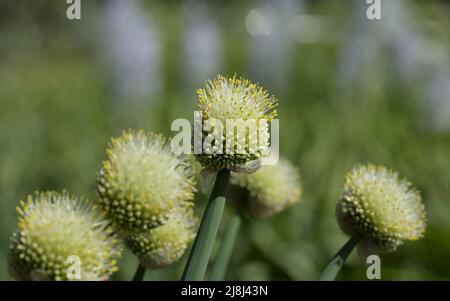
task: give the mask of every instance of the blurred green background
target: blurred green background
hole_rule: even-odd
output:
[[[81,20],[67,20],[65,1],[0,0],[0,280],[9,280],[6,262],[9,238],[15,227],[17,218],[15,211],[18,201],[37,190],[68,190],[94,199],[95,179],[109,138],[128,128],[139,128],[171,135],[170,124],[176,117],[192,120],[195,107],[195,90],[217,74],[231,75],[238,74],[260,83],[279,98],[281,154],[296,164],[301,170],[304,194],[300,204],[267,220],[247,220],[241,230],[227,277],[231,280],[313,280],[347,238],[340,232],[334,217],[334,205],[341,192],[345,173],[357,163],[371,162],[388,166],[413,182],[421,192],[427,208],[429,224],[424,239],[402,245],[396,253],[382,256],[382,280],[449,280],[450,275],[450,4],[446,1],[382,1],[382,20],[367,20],[365,1],[306,0],[260,1],[81,1]],[[338,277],[339,280],[365,280],[366,271],[354,252]],[[147,272],[147,280],[176,280],[183,267],[186,255],[181,262],[168,269]],[[132,254],[126,253],[113,279],[130,280],[138,262]],[[198,194],[198,207],[200,212],[205,196]]]

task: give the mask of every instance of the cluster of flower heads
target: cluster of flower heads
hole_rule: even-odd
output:
[[[120,238],[125,238],[125,242],[139,257],[143,265],[149,268],[157,268],[166,266],[178,260],[194,237],[198,222],[194,215],[192,199],[195,191],[195,184],[192,160],[174,155],[162,136],[131,130],[113,139],[107,152],[107,160],[103,162],[102,168],[98,175],[98,187],[99,201],[95,204],[65,193],[47,192],[29,196],[26,202],[22,202],[18,209],[19,215],[18,229],[12,234],[9,261],[10,273],[18,279],[31,280],[106,280],[113,272],[117,271],[117,261],[121,254]],[[72,255],[79,259],[79,277],[71,278],[70,270],[74,262],[68,260]]]
[[[276,108],[277,102],[275,97],[269,95],[265,89],[245,79],[236,77],[226,78],[219,75],[216,79],[209,81],[205,89],[200,89],[197,91],[199,102],[199,106],[202,112],[202,117],[204,121],[218,120],[222,124],[223,132],[221,132],[223,145],[219,145],[222,153],[203,153],[196,156],[205,168],[220,170],[225,168],[232,170],[249,162],[257,160],[265,155],[270,144],[270,139],[269,124],[277,114]],[[246,121],[254,120],[256,127],[251,131],[246,131],[243,138],[234,132],[236,127],[226,128],[227,120],[231,120],[244,125]],[[233,142],[227,141],[227,137],[233,137]],[[259,122],[265,120],[268,122]]]
[[[163,267],[174,262],[180,258],[189,243],[193,240],[197,226],[197,220],[194,216],[192,199],[195,191],[195,179],[194,168],[190,159],[186,157],[176,155],[171,151],[170,146],[162,136],[140,131],[135,132],[130,130],[117,138],[113,138],[107,153],[107,160],[103,162],[102,168],[98,175],[98,193],[100,197],[99,205],[116,225],[124,236],[128,246],[140,259],[142,264],[148,268]]]
[[[10,273],[16,278],[23,280],[104,280],[117,270],[117,260],[121,255],[121,249],[118,237],[108,221],[104,217],[92,204],[87,201],[65,193],[49,192],[44,192],[28,197],[26,201],[22,201],[17,209],[19,216],[18,228],[11,237],[9,260]],[[80,279],[71,279],[68,270],[72,263],[68,259],[72,256],[78,256],[80,265]]]
[[[269,217],[297,203],[300,199],[301,193],[300,176],[298,170],[288,160],[280,160],[277,164],[273,165],[263,166],[256,172],[248,175],[233,173],[231,179],[232,184],[240,188],[240,190],[230,189],[235,192],[238,199],[234,204],[242,209],[247,213],[254,217],[260,218]],[[241,189],[245,193],[238,193]]]
[[[420,194],[407,180],[399,178],[398,174],[382,166],[369,165],[356,166],[346,175],[344,191],[337,205],[336,210],[337,217],[342,230],[349,235],[358,232],[364,235],[364,239],[369,240],[371,247],[380,252],[392,252],[406,240],[417,240],[423,236],[426,228],[426,217],[425,208],[422,202]]]
[[[107,156],[97,177],[97,188],[99,199],[96,205],[66,193],[49,192],[39,193],[20,203],[18,228],[11,237],[9,267],[12,275],[19,279],[32,280],[71,280],[67,272],[71,263],[68,258],[76,255],[81,265],[80,280],[106,280],[117,268],[117,260],[121,255],[120,238],[124,238],[126,244],[139,258],[141,264],[148,268],[162,268],[177,261],[195,237],[198,221],[194,214],[192,201],[194,196],[196,171],[192,158],[176,155],[171,150],[170,146],[161,135],[129,130],[117,138],[113,138],[106,152]],[[358,232],[364,236],[363,243],[375,246],[378,251],[393,251],[406,240],[417,240],[423,236],[426,228],[426,212],[419,193],[408,181],[399,178],[398,174],[380,166],[362,165],[356,167],[346,175],[344,191],[336,206],[336,214],[342,230],[349,235]],[[196,155],[205,171],[228,169],[232,170],[230,195],[234,205],[255,217],[269,217],[298,202],[301,195],[300,175],[297,169],[286,160],[281,160],[275,165],[259,167],[258,160],[265,155],[263,150],[269,146],[269,128],[267,124],[255,133],[246,132],[244,140],[235,139],[239,153],[221,153]],[[276,115],[276,99],[268,94],[263,88],[244,79],[217,77],[204,88],[197,91],[203,120],[216,119],[225,125],[227,120],[266,120],[270,122]],[[245,175],[237,173],[248,170],[257,172]],[[255,141],[259,150],[251,149]],[[224,136],[224,148],[229,147]],[[235,129],[224,129],[226,133]]]

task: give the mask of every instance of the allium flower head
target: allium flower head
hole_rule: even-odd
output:
[[[225,169],[232,169],[237,166],[243,165],[251,161],[257,160],[264,156],[270,144],[270,139],[269,124],[277,114],[275,108],[277,104],[275,97],[269,95],[265,89],[245,79],[236,77],[228,78],[219,75],[216,79],[208,82],[206,88],[197,90],[199,102],[199,106],[202,111],[202,117],[204,121],[211,120],[219,120],[222,124],[223,130],[222,134],[223,146],[222,153],[203,153],[197,157],[204,167],[217,170]],[[239,126],[248,125],[248,121],[254,121],[255,128],[247,131],[242,134],[235,133],[235,127],[230,126],[227,129],[227,121],[233,121]],[[228,142],[226,137],[232,137]],[[264,120],[268,122],[259,122]],[[233,144],[229,143],[233,140]]]
[[[192,199],[195,190],[194,175],[190,162],[186,158],[174,155],[171,150],[169,145],[161,135],[147,134],[142,131],[135,132],[130,130],[117,138],[113,138],[107,151],[107,160],[103,162],[101,170],[98,175],[98,191],[100,198],[100,204],[105,210],[110,218],[125,232],[143,231],[160,225],[172,210],[184,202]]]
[[[417,240],[423,236],[426,228],[426,213],[419,192],[412,187],[410,182],[399,178],[398,174],[382,166],[369,165],[356,166],[346,175],[344,192],[338,203],[336,212],[341,228],[348,234],[358,231],[373,242],[379,251],[389,252],[393,251],[406,240]]]
[[[15,278],[23,280],[71,280],[68,271],[72,263],[67,261],[70,256],[78,256],[80,264],[80,279],[85,280],[106,280],[113,272],[117,271],[117,260],[121,255],[121,249],[116,236],[108,221],[104,219],[102,214],[86,201],[64,193],[50,192],[38,193],[34,196],[28,196],[27,201],[22,201],[17,209],[19,216],[18,228],[11,237],[9,260],[10,272]]]
[[[273,215],[296,203],[300,200],[301,193],[300,178],[298,170],[288,160],[280,160],[277,164],[273,165],[263,166],[257,171],[249,175],[245,175],[232,173],[231,183],[240,187],[246,192],[248,196],[243,204],[234,204],[237,206],[242,206],[247,210],[249,214],[255,217],[268,217]],[[241,196],[235,201],[238,203],[242,202]]]
[[[147,268],[153,269],[166,267],[179,260],[190,243],[194,239],[198,223],[197,219],[194,215],[192,204],[186,203],[185,207],[179,207],[172,211],[164,224],[160,226],[142,233],[129,235],[126,239],[126,243],[131,250],[139,257],[141,264]]]

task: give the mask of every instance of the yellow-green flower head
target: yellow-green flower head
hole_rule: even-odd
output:
[[[425,208],[422,202],[420,194],[407,180],[399,178],[398,174],[382,166],[369,165],[356,166],[346,175],[344,191],[336,207],[336,214],[341,227],[344,232],[350,235],[357,231],[364,235],[364,239],[370,239],[380,252],[392,252],[406,240],[417,240],[423,236],[426,228],[426,217]]]
[[[103,162],[102,167],[97,179],[101,207],[107,212],[109,218],[113,220],[123,232],[135,232],[144,231],[160,225],[174,208],[193,198],[195,187],[194,172],[189,160],[185,158],[172,153],[170,146],[161,135],[129,130],[117,138],[113,138],[107,151],[107,160]]]
[[[117,260],[121,255],[121,248],[117,237],[110,224],[97,209],[85,200],[77,198],[66,193],[44,192],[28,197],[26,201],[21,201],[17,210],[19,214],[18,228],[11,237],[9,257],[9,265],[11,274],[16,278],[22,280],[106,280],[113,272],[117,271]],[[78,261],[73,261],[74,256]],[[76,267],[72,264],[80,264]]]
[[[231,169],[259,159],[266,154],[270,144],[270,134],[269,127],[270,123],[277,114],[275,108],[277,104],[276,98],[269,95],[267,91],[258,85],[253,83],[246,79],[233,77],[228,79],[220,75],[215,79],[208,82],[205,89],[199,89],[197,93],[204,123],[213,120],[221,121],[222,127],[222,137],[223,147],[221,148],[222,154],[216,151],[211,153],[211,150],[205,149],[197,157],[204,167],[209,169],[220,170],[225,168]],[[243,129],[247,125],[247,130],[239,133],[236,129],[240,126]],[[227,122],[232,121],[235,126],[229,125],[227,129]],[[211,134],[205,133],[203,138],[207,139]],[[251,128],[249,124],[255,125]],[[264,120],[268,122],[261,122]]]
[[[242,196],[238,197],[236,206],[243,207],[251,215],[258,218],[269,217],[291,206],[300,200],[301,192],[300,177],[298,169],[292,165],[288,160],[279,160],[278,164],[273,165],[263,166],[254,173],[247,175],[232,173],[231,183],[242,188],[247,195],[242,201]]]
[[[194,215],[192,204],[188,203],[183,207],[179,207],[172,211],[164,224],[143,233],[130,235],[126,239],[126,244],[139,258],[142,265],[151,269],[162,268],[172,264],[180,259],[188,246],[194,239],[198,223],[197,219]]]

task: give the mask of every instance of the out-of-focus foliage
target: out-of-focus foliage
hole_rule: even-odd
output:
[[[286,64],[286,78],[281,85],[266,81],[251,71],[250,62],[255,54],[249,45],[255,40],[246,30],[245,21],[250,11],[260,5],[258,1],[214,1],[205,2],[218,26],[221,40],[222,64],[218,72],[227,75],[238,74],[260,83],[279,98],[279,106],[281,153],[300,168],[304,193],[301,203],[267,220],[244,220],[227,277],[234,280],[311,280],[317,277],[321,269],[347,238],[339,229],[334,216],[334,207],[343,187],[344,174],[357,163],[371,162],[388,166],[413,182],[421,192],[427,209],[429,225],[424,239],[406,244],[393,254],[382,256],[382,280],[450,279],[450,130],[435,130],[430,125],[433,117],[426,108],[432,105],[422,92],[422,83],[403,79],[394,66],[396,62],[387,46],[373,54],[349,85],[343,87],[338,71],[342,57],[342,51],[350,35],[353,1],[303,1],[302,14],[326,16],[324,24],[332,23],[322,31],[327,41],[306,44],[294,42]],[[6,270],[6,261],[9,239],[16,226],[15,208],[19,200],[36,190],[61,189],[94,198],[96,172],[100,167],[109,138],[130,127],[169,134],[171,122],[177,118],[193,119],[195,92],[203,83],[188,84],[190,75],[181,52],[183,29],[187,22],[186,7],[177,1],[144,3],[141,10],[156,24],[162,49],[159,75],[162,85],[160,91],[137,102],[125,102],[125,109],[115,102],[109,69],[101,62],[105,49],[97,49],[96,18],[103,6],[83,1],[83,16],[81,21],[67,21],[64,1],[20,1],[0,1],[0,279],[11,279]],[[448,2],[444,1],[406,1],[424,32],[449,54],[450,19]],[[337,278],[365,280],[366,271],[354,253]],[[113,279],[129,280],[136,267],[137,259],[128,252],[119,264],[120,270]],[[177,279],[183,267],[184,260],[165,270],[148,272],[147,279]],[[280,69],[266,70],[277,75]],[[450,101],[448,93],[442,101]],[[199,193],[198,200],[205,197]]]

